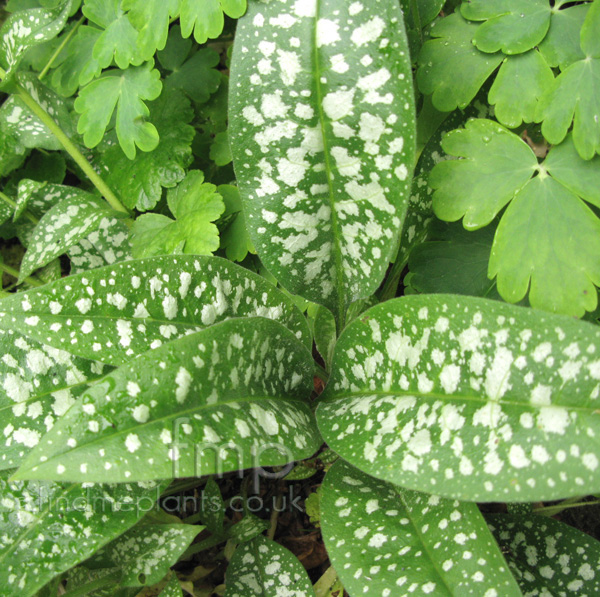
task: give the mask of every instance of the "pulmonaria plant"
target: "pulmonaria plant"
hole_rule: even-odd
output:
[[[600,3],[535,1],[345,0],[167,0],[10,0],[0,33],[0,183],[1,270],[7,275],[0,302],[0,596],[117,595],[333,596],[338,595],[592,595],[600,592],[600,543],[580,530],[551,517],[600,491],[600,332],[596,322],[600,268],[600,136],[597,80]],[[314,491],[303,495],[309,514],[292,523],[325,543],[324,557],[312,568],[297,552],[279,515],[284,494],[308,481]],[[193,506],[167,511],[173,497],[192,498]],[[253,511],[252,503],[273,496],[274,506]]]

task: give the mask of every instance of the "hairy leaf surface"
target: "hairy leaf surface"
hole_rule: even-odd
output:
[[[261,318],[230,320],[176,340],[143,355],[114,371],[84,393],[81,400],[72,407],[29,455],[16,473],[15,478],[54,479],[77,482],[140,481],[212,474],[262,466],[279,466],[311,456],[322,443],[307,399],[313,387],[313,363],[309,352],[295,336],[278,323]]]
[[[122,574],[118,587],[130,587],[151,586],[161,581],[196,537],[205,528],[198,525],[176,524],[152,524],[143,521],[107,545],[96,553],[86,562],[86,566],[93,568],[97,567],[122,569]]]
[[[249,232],[262,262],[288,291],[329,307],[341,321],[350,302],[371,295],[381,281],[390,260],[405,213],[414,156],[414,112],[410,61],[398,1],[385,0],[375,3],[315,2],[280,0],[267,4],[253,3],[238,26],[232,62],[232,78],[230,88],[230,140]]]
[[[160,495],[161,485],[153,483],[146,484],[96,485],[85,487],[80,485],[39,482],[11,482],[7,480],[9,472],[0,472],[0,497],[2,504],[0,511],[0,587],[9,595],[32,596],[55,576],[85,560],[101,547],[135,524]]]
[[[533,514],[523,515],[498,514],[486,516],[488,523],[503,551],[511,569],[524,594],[529,595],[536,594],[541,595],[580,594],[594,595],[600,593],[600,579],[597,572],[600,566],[600,543],[588,534],[552,518]]]
[[[506,597],[520,597],[521,593],[476,504],[449,500],[400,488],[373,478],[339,459],[327,473],[322,487],[321,502],[321,521],[324,539],[331,562],[349,594],[360,595],[371,591],[375,594],[405,597],[414,594],[429,594],[449,597],[468,594],[491,595],[493,590]]]
[[[46,265],[55,258],[67,252],[69,248],[86,237],[99,226],[103,219],[120,215],[115,210],[111,209],[105,201],[78,188],[59,185],[48,185],[42,191],[58,196],[59,202],[46,212],[33,231],[30,238],[28,248],[21,264],[19,281],[21,281],[35,270]]]
[[[0,426],[3,430],[3,441],[0,469],[14,468],[19,465],[25,455],[69,408],[88,384],[105,374],[108,370],[103,364],[73,356],[66,352],[39,343],[11,330],[0,330],[0,346],[3,357],[0,362],[0,378],[2,382],[0,390]],[[22,307],[27,307],[27,301]]]
[[[260,276],[220,258],[196,256],[163,256],[127,262],[62,279],[52,284],[21,294],[5,298],[0,303],[0,328],[17,330],[27,336],[77,355],[115,365],[119,365],[142,353],[163,343],[232,317],[266,317],[281,322],[309,347],[310,335],[305,319],[290,299]],[[27,311],[22,308],[23,300],[32,306]]]
[[[295,555],[277,543],[261,536],[239,546],[236,550],[227,571],[225,597],[246,597],[251,594],[266,597],[277,597],[282,594],[282,586],[287,593],[296,597],[314,597],[313,587],[306,571]]]
[[[336,346],[332,376],[317,410],[318,425],[328,445],[353,465],[377,477],[411,489],[428,489],[443,496],[472,501],[536,501],[571,496],[600,487],[598,448],[600,421],[597,402],[600,395],[600,330],[595,326],[568,318],[483,299],[445,295],[406,297],[381,304],[367,311],[344,331]]]

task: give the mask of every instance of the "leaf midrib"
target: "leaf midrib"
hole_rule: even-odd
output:
[[[342,291],[344,284],[343,266],[339,238],[339,227],[334,194],[334,187],[331,175],[332,169],[328,138],[325,123],[326,122],[323,105],[323,91],[321,79],[320,57],[317,44],[317,25],[321,12],[321,0],[316,0],[316,13],[313,20],[312,43],[312,49],[317,105],[319,119],[323,140],[325,168],[329,193],[328,198],[331,214],[332,233],[334,248],[334,255],[336,274],[336,286],[335,290],[337,301],[337,315],[336,320],[339,330],[344,329],[345,319],[345,303]]]
[[[75,448],[69,449],[51,456],[41,464],[46,465],[56,460],[66,454],[71,454],[76,452],[81,448],[88,448],[95,444],[102,443],[133,431],[138,431],[144,427],[184,416],[195,412],[218,407],[223,405],[228,406],[231,404],[262,401],[267,400],[274,400],[282,402],[293,403],[309,406],[306,402],[301,400],[287,397],[273,396],[250,396],[242,398],[237,398],[233,400],[225,402],[217,402],[210,404],[206,403],[201,405],[197,405],[181,411],[172,411],[167,415],[123,429],[117,430],[113,433],[109,435],[99,435],[94,439],[84,444],[78,444]],[[30,472],[40,464],[36,463],[25,468],[27,463],[26,460],[16,472],[15,475],[22,469]],[[29,460],[33,455],[33,450],[28,457]],[[81,407],[81,402],[77,404]],[[26,479],[16,479],[19,480],[28,480]],[[99,411],[98,414],[103,415]]]
[[[482,398],[475,396],[468,396],[453,394],[443,394],[432,392],[426,393],[397,390],[392,389],[388,391],[378,390],[370,390],[366,389],[361,391],[346,392],[342,394],[338,394],[321,401],[320,404],[329,404],[351,398],[364,397],[413,397],[417,399],[428,399],[446,401],[460,401],[480,403],[482,406],[491,403],[500,405],[518,407],[525,407],[531,409],[554,408],[565,408],[570,410],[592,414],[596,411],[600,416],[600,404],[588,407],[553,403],[536,405],[529,402],[512,401],[500,399],[496,400],[488,398]]]

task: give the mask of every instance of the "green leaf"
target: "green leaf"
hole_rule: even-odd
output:
[[[119,582],[119,587],[131,587],[150,586],[160,582],[204,527],[195,525],[175,524],[150,524],[142,521],[106,546],[86,562],[86,566],[93,569],[97,567],[122,569],[122,576]]]
[[[488,515],[487,519],[504,553],[512,572],[526,595],[592,595],[600,593],[600,579],[598,575],[598,566],[600,562],[600,543],[589,535],[552,518],[538,515],[503,515]]]
[[[516,302],[524,298],[528,291],[532,306],[553,312],[568,313],[580,317],[587,311],[593,311],[597,304],[597,294],[595,286],[600,286],[600,220],[592,210],[574,194],[551,177],[538,176],[529,181],[516,195],[503,216],[496,233],[489,263],[489,276],[497,278],[498,291],[508,302]]]
[[[463,218],[463,225],[468,229],[476,229],[488,225],[512,198],[517,191],[526,184],[538,167],[538,162],[534,153],[524,141],[493,121],[481,119],[474,119],[467,122],[465,128],[452,131],[443,139],[442,146],[447,153],[464,159],[443,161],[434,167],[428,182],[434,188],[433,207],[436,215],[442,220],[453,221]]]
[[[224,24],[224,13],[233,18],[240,18],[246,10],[246,0],[181,0],[180,9],[180,18],[182,34],[185,38],[189,37],[193,31],[195,40],[200,44],[204,43],[210,38],[215,39],[221,34]]]
[[[220,232],[220,248],[225,250],[226,257],[231,260],[240,262],[244,260],[249,253],[255,253],[255,251],[246,228],[241,199],[238,188],[232,185],[220,185],[217,189],[218,193],[222,196],[225,204],[225,210],[223,217],[231,220],[225,229]]]
[[[101,221],[105,218],[118,216],[119,212],[114,211],[105,201],[78,188],[59,185],[47,185],[43,190],[48,193],[59,193],[59,202],[46,212],[33,231],[29,242],[28,249],[21,264],[19,282],[29,275],[34,271],[63,254],[72,246],[89,235],[92,231],[99,227]]]
[[[0,476],[0,493],[2,504],[0,511],[0,586],[7,591],[6,595],[32,596],[54,577],[86,559],[101,547],[135,524],[142,517],[145,508],[151,508],[161,490],[161,485],[152,483],[142,486],[135,484],[83,486],[79,485],[31,482],[7,482],[8,472],[2,472]]]
[[[250,236],[264,265],[288,291],[328,307],[341,322],[349,303],[372,294],[381,282],[394,249],[406,210],[414,155],[414,98],[407,44],[398,1],[386,0],[376,4],[352,4],[339,0],[321,6],[318,15],[314,4],[289,1],[282,3],[252,4],[246,16],[239,21],[234,46],[230,95],[230,142]],[[256,35],[262,38],[256,53]]]
[[[525,53],[507,58],[501,67],[489,93],[489,103],[495,106],[495,115],[499,122],[510,128],[516,128],[523,122],[529,123],[534,121],[536,106],[541,96],[550,88],[554,81],[554,74],[538,50],[532,50]]]
[[[313,385],[313,365],[310,353],[291,333],[278,323],[261,318],[231,320],[176,340],[142,355],[111,373],[84,393],[81,400],[70,409],[26,458],[13,478],[62,479],[77,482],[123,482],[205,475],[261,466],[279,466],[311,456],[322,443],[308,401]],[[98,445],[103,451],[98,458]]]
[[[0,391],[0,419],[3,432],[3,448],[0,464],[2,470],[18,466],[29,451],[66,411],[89,383],[101,377],[107,372],[101,363],[75,357],[67,353],[26,338],[17,332],[0,330],[0,345],[3,356],[0,362],[0,377],[2,384]],[[25,300],[22,307],[29,306]]]
[[[102,32],[97,28],[85,25],[80,27],[75,35],[68,44],[65,51],[65,59],[54,71],[52,77],[52,85],[60,94],[68,97],[74,94],[80,86],[85,85],[100,75],[102,68],[98,62],[93,56],[93,49]]]
[[[127,223],[121,218],[107,216],[101,219],[98,228],[77,244],[71,247],[68,252],[71,265],[71,275],[123,261],[131,258],[131,247],[129,241],[129,229]]]
[[[62,145],[55,136],[29,109],[17,95],[12,95],[0,106],[0,131],[9,135],[13,135],[19,143],[28,148],[40,148],[50,150],[62,149]],[[75,127],[66,101],[41,83],[33,73],[20,73],[18,78],[19,82],[54,120],[68,137],[73,137],[75,133]]]
[[[409,274],[405,279],[405,285],[420,294],[440,293],[457,294],[493,298],[499,298],[495,288],[495,282],[489,279],[487,275],[489,257],[496,227],[491,226],[469,233],[459,224],[444,224],[436,220],[432,228],[429,241],[416,245],[409,257]]]
[[[599,219],[568,187],[582,190],[582,198],[597,202],[597,190],[590,188],[594,179],[564,186],[549,176],[546,164],[539,165],[533,151],[517,136],[488,120],[474,120],[467,123],[466,129],[454,131],[447,136],[442,145],[447,152],[462,159],[443,162],[434,168],[429,182],[436,190],[433,203],[436,216],[448,221],[455,221],[464,215],[463,225],[471,230],[487,225],[507,203],[511,202],[501,219],[492,250],[488,272],[489,277],[498,276],[498,291],[504,300],[517,303],[524,297],[531,283],[529,301],[533,307],[581,317],[585,311],[593,311],[597,303],[597,294],[594,287],[600,280],[597,260]],[[595,172],[599,164],[595,160],[585,169],[581,164],[582,160],[571,151],[558,150],[577,173]],[[565,176],[563,171],[562,178],[572,182],[572,174]],[[581,230],[576,236],[571,233],[573,229]],[[557,163],[553,157],[548,164]],[[530,178],[537,171],[538,177]]]
[[[222,167],[232,162],[232,155],[229,140],[229,135],[227,131],[223,131],[216,135],[210,149],[210,159],[214,161],[216,165]]]
[[[461,5],[462,16],[469,20],[484,21],[475,34],[473,40],[478,49],[484,52],[493,53],[501,50],[505,54],[516,54],[525,52],[537,46],[544,38],[549,28],[552,14],[552,9],[548,0],[470,0]]]
[[[568,189],[582,198],[600,208],[600,156],[596,156],[591,160],[582,160],[576,149],[571,135],[568,135],[564,142],[552,148],[543,165],[553,177]]]
[[[86,597],[135,597],[139,592],[139,588],[119,588],[119,582],[120,568],[100,568],[92,570],[88,568],[84,564],[72,569],[67,573],[66,579],[66,585],[67,591],[80,590],[80,592],[84,590]],[[92,582],[97,583],[101,583],[101,588],[90,591],[87,585]],[[48,597],[56,597],[54,594]]]
[[[223,500],[219,487],[214,479],[210,477],[202,492],[202,497],[200,505],[200,509],[202,516],[201,520],[211,534],[218,536],[223,534],[224,515],[226,507]]]
[[[158,146],[152,151],[137,153],[134,160],[130,160],[116,142],[101,145],[101,154],[97,162],[109,187],[118,189],[126,207],[143,211],[153,209],[160,200],[163,188],[172,188],[184,178],[186,169],[192,161],[191,145],[194,135],[194,129],[189,123],[193,120],[194,113],[189,101],[179,90],[164,90],[158,98],[148,104],[150,124],[155,127],[160,139]]]
[[[145,120],[149,115],[149,110],[142,100],[154,100],[160,95],[162,87],[159,70],[153,69],[153,60],[139,67],[131,67],[124,71],[120,70],[106,71],[103,76],[93,81],[82,89],[74,105],[76,111],[80,114],[77,130],[83,135],[86,146],[92,148],[100,143],[116,108],[116,133],[123,152],[130,159],[134,159],[136,154],[136,145],[143,151],[152,151],[158,144],[159,137],[155,126]]]
[[[351,464],[372,475],[410,489],[429,489],[442,496],[471,501],[545,501],[597,491],[600,486],[598,451],[600,424],[596,405],[600,390],[600,329],[592,324],[484,299],[448,295],[407,296],[375,306],[347,327],[337,342],[332,375],[317,411],[319,428],[329,446]]]
[[[2,133],[0,136],[0,177],[6,176],[22,165],[27,153],[27,149],[19,140],[15,132],[10,132],[5,131],[2,122],[5,114],[0,107],[0,130]]]
[[[120,69],[127,69],[130,64],[139,65],[146,60],[145,53],[137,44],[138,33],[131,23],[122,6],[122,0],[86,0],[82,9],[83,14],[92,22],[104,29],[94,46],[93,57],[101,68],[108,68],[114,61]]]
[[[457,108],[465,108],[473,100],[480,88],[501,63],[504,57],[500,52],[492,55],[481,53],[473,44],[472,40],[479,26],[467,21],[457,12],[433,24],[430,31],[432,39],[424,44],[418,59],[419,65],[417,80],[420,91],[425,94],[432,94],[432,100],[435,107],[442,111],[451,111]]]
[[[175,574],[163,589],[160,593],[160,597],[183,597],[183,594],[180,583],[176,575]]]
[[[413,6],[416,5],[421,28],[423,28],[434,20],[440,13],[445,3],[444,0],[416,0],[416,4],[411,1],[413,0],[401,0],[401,3],[405,18],[405,20],[410,28],[415,26],[414,11]]]
[[[14,174],[11,178],[14,180],[20,180],[27,179],[58,184],[62,183],[66,175],[66,161],[62,154],[57,152],[51,152],[33,151],[25,166]]]
[[[576,62],[564,70],[555,80],[553,84],[540,99],[536,111],[535,120],[542,123],[542,133],[550,144],[560,144],[564,139],[573,122],[573,138],[578,152],[582,158],[588,160],[600,151],[600,120],[597,116],[600,112],[600,93],[596,81],[600,80],[600,58],[592,58]]]
[[[589,8],[589,4],[581,4],[568,7],[553,13],[548,33],[544,39],[537,47],[550,67],[558,67],[562,70],[578,60],[585,58],[580,46],[580,31]]]
[[[323,306],[318,305],[314,316],[313,333],[317,350],[323,359],[328,371],[330,367],[337,337],[335,320],[331,312]]]
[[[261,535],[269,528],[269,522],[251,513],[246,513],[242,519],[230,528],[230,533],[233,539],[241,543],[248,542]]]
[[[311,582],[305,569],[295,556],[284,547],[264,537],[260,536],[249,542],[242,544],[236,550],[226,571],[226,588],[225,597],[246,597],[250,595],[260,595],[266,597],[277,597],[286,593],[295,597],[315,597]]]
[[[135,257],[147,257],[159,254],[182,253],[201,255],[211,254],[219,248],[219,231],[214,223],[224,211],[225,207],[222,197],[216,192],[216,186],[205,182],[203,173],[197,170],[190,170],[183,181],[174,189],[168,192],[167,201],[175,220],[156,214],[140,215],[134,223],[131,233],[132,252]]]
[[[170,31],[168,40],[165,49],[158,53],[158,60],[163,67],[172,72],[165,78],[165,86],[183,90],[190,98],[199,103],[207,102],[210,95],[216,92],[221,82],[222,75],[215,67],[220,63],[220,57],[218,53],[210,48],[203,48],[195,52],[188,58],[192,42],[181,37],[181,30],[179,26],[174,26]]]
[[[410,200],[404,224],[394,267],[401,271],[407,263],[412,250],[427,239],[430,226],[434,218],[432,203],[433,190],[429,183],[430,172],[436,164],[449,158],[442,146],[442,140],[445,134],[465,124],[468,118],[486,114],[481,102],[476,101],[464,111],[457,110],[448,116],[431,136],[421,153],[415,169]]]
[[[583,159],[589,160],[600,151],[600,75],[600,45],[595,38],[600,27],[600,6],[594,2],[590,7],[581,30],[581,46],[586,58],[572,64],[561,73],[542,97],[536,109],[536,122],[542,122],[542,134],[552,144],[557,144],[563,141],[572,122],[573,124],[573,138],[577,151]]]
[[[323,536],[330,560],[345,588],[353,596],[369,592],[380,595],[432,594],[437,596],[474,595],[496,595],[521,597],[521,593],[476,504],[462,503],[408,490],[372,478],[340,460],[327,473],[322,487],[321,516]]]
[[[7,71],[3,82],[11,79],[26,51],[30,48],[56,37],[65,26],[72,2],[68,0],[56,8],[50,10],[42,8],[35,8],[15,13],[7,18],[0,29],[0,65]]]
[[[248,317],[259,316],[277,320],[288,327],[307,347],[311,344],[310,335],[305,319],[288,298],[260,276],[220,258],[195,256],[166,256],[121,263],[62,279],[52,284],[0,301],[0,327],[19,331],[27,336],[80,356],[116,365],[129,361],[133,357],[161,344],[231,317]],[[25,299],[31,304],[31,309],[25,312],[21,305]]]
[[[122,10],[129,11],[128,19],[138,32],[136,43],[138,53],[142,60],[148,60],[152,58],[157,50],[163,50],[168,38],[170,18],[177,15],[179,8],[179,0],[122,0],[121,5]]]

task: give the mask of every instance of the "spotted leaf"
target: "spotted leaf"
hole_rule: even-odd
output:
[[[483,299],[450,295],[407,296],[373,307],[345,329],[336,346],[332,376],[317,411],[318,424],[327,444],[346,460],[367,473],[410,489],[427,489],[442,496],[473,501],[531,501],[556,499],[600,490],[598,442],[600,435],[600,331],[596,326],[568,318]]]
[[[0,587],[3,595],[28,597],[33,595],[55,576],[85,560],[101,547],[135,524],[153,504],[160,494],[161,485],[152,483],[142,486],[135,484],[84,486],[68,484],[29,482],[7,482],[8,472],[1,472],[0,477]]]
[[[588,534],[552,518],[538,515],[502,515],[488,515],[487,520],[503,551],[510,567],[524,594],[529,595],[600,595],[600,543]]]
[[[0,328],[17,330],[29,337],[77,355],[115,365],[119,365],[144,352],[161,344],[228,318],[260,316],[276,320],[287,326],[309,347],[310,335],[305,319],[292,301],[263,278],[221,258],[194,256],[163,256],[126,262],[69,277],[32,291],[3,299],[0,303]]]
[[[296,597],[315,597],[311,582],[305,569],[295,555],[277,543],[262,536],[260,536],[239,546],[236,550],[227,569],[225,597],[246,597],[250,595],[260,595],[264,597],[277,597],[281,595],[288,595]]]
[[[203,526],[180,524],[148,524],[143,521],[106,546],[86,562],[86,566],[93,569],[97,567],[117,569],[122,569],[122,575],[119,582],[119,587],[130,587],[151,586],[161,581],[199,533],[204,530]]]
[[[391,484],[374,479],[340,460],[332,466],[323,483],[321,499],[321,522],[327,553],[345,588],[352,595],[372,594],[397,597],[407,597],[414,594],[429,594],[437,596],[476,595],[491,597],[520,597],[521,593],[503,557],[476,504],[443,499],[436,496],[401,489]]]
[[[78,482],[122,482],[204,475],[260,466],[279,466],[311,456],[322,443],[308,401],[313,385],[313,365],[310,353],[291,333],[278,323],[261,318],[231,320],[176,340],[141,356],[111,373],[84,393],[81,400],[69,410],[24,461],[14,478],[57,479]]]
[[[414,156],[414,108],[411,69],[401,12],[397,0],[347,3],[341,0],[319,3],[314,0],[278,0],[267,4],[253,3],[238,25],[232,63],[230,90],[230,142],[250,236],[263,263],[286,289],[329,308],[341,322],[349,303],[371,295],[380,284],[392,256],[405,213]]]
[[[17,12],[7,18],[0,30],[0,64],[6,71],[7,77],[11,77],[16,70],[24,54],[29,48],[55,38],[63,29],[68,18],[72,2],[69,0],[54,9],[34,8]]]
[[[3,439],[2,454],[0,458],[0,469],[16,468],[32,447],[38,444],[40,439],[68,409],[88,384],[103,376],[109,369],[100,363],[75,357],[66,352],[33,341],[12,330],[0,330],[0,351],[2,355],[0,362],[0,427]]]
[[[46,185],[43,190],[48,193],[66,196],[45,213],[31,234],[27,251],[22,262],[20,272],[20,282],[37,269],[44,266],[54,259],[67,252],[69,248],[88,236],[91,232],[98,228],[103,220],[111,217],[115,217],[120,214],[109,207],[105,201],[77,188],[60,185]]]

